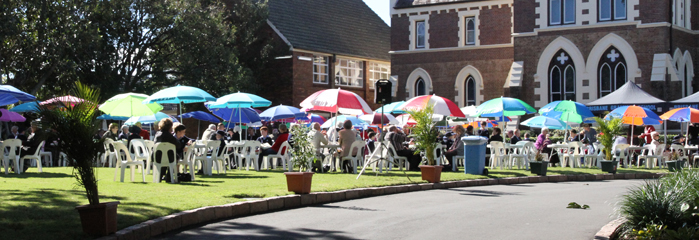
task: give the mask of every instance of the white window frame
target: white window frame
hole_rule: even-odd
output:
[[[409,17],[410,23],[410,30],[409,28],[410,34],[410,50],[423,49],[428,49],[430,48],[429,43],[429,15],[414,15]],[[425,27],[425,40],[424,47],[417,47],[417,34],[416,30],[417,30],[416,26],[417,22],[422,22],[420,21],[424,21]]]
[[[338,86],[351,87],[355,87],[359,88],[363,87],[364,77],[364,61],[360,60],[351,59],[343,58],[337,58],[335,68],[335,85]],[[343,84],[339,81],[338,77],[342,77],[346,78],[349,84]],[[351,69],[352,75],[348,76],[339,76],[343,71],[348,73]]]
[[[479,10],[470,10],[466,11],[462,11],[458,12],[459,18],[459,47],[470,46],[480,46],[480,41],[479,37],[480,33],[479,26]],[[474,23],[474,43],[468,43],[466,35],[467,30],[466,25],[466,19],[470,19],[469,18],[473,19]]]
[[[390,64],[384,63],[374,62],[370,62],[367,64],[368,69],[369,87],[370,89],[374,89],[375,83],[377,80],[384,79],[390,79]]]
[[[316,84],[329,84],[329,73],[328,75],[329,68],[328,57],[326,56],[314,55],[313,58],[313,83]],[[315,76],[324,77],[325,77],[325,82],[321,82],[316,80],[318,78]],[[325,63],[323,64],[316,61],[319,57],[323,59]],[[325,70],[323,74],[323,72],[317,72],[316,69],[321,69],[319,68],[324,67]]]
[[[562,10],[561,14],[562,24],[566,25],[567,24],[575,24],[577,19],[577,4],[575,0],[563,0],[562,3],[563,3]],[[567,21],[566,18],[567,14],[566,10],[566,6],[572,2],[573,7],[572,12],[573,10],[573,17],[572,21]]]
[[[597,17],[598,22],[601,22],[612,21],[614,17],[613,0],[598,0],[597,3],[598,3],[597,8],[598,12]],[[602,13],[602,1],[609,1],[609,18],[602,18],[601,11]]]
[[[475,45],[476,33],[475,35],[476,31],[475,17],[466,17],[465,20],[466,36],[465,37],[466,45]],[[473,30],[469,30],[469,23],[472,23],[473,25]],[[471,36],[473,39],[471,42],[469,39]]]
[[[623,8],[624,8],[624,16],[625,17],[621,18],[617,16],[617,11],[616,11],[618,7],[616,3],[619,0],[612,0],[613,4],[613,19],[616,20],[624,20],[628,19],[628,0],[622,0],[625,1]]]
[[[553,0],[548,0],[549,24],[550,26],[557,25],[562,25],[564,21],[563,18],[563,5],[564,0]],[[552,4],[555,1],[557,1],[559,4],[559,14],[553,14],[554,7],[553,9]],[[553,19],[554,16],[556,16],[560,18],[558,22],[554,22]]]
[[[426,42],[426,33],[425,29],[426,23],[425,21],[416,21],[415,26],[415,30],[416,34],[415,38],[416,48],[421,48],[419,49],[425,48]],[[422,33],[420,32],[420,28],[422,25]],[[422,44],[421,45],[420,40],[422,40]]]

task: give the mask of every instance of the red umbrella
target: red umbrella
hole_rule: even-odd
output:
[[[74,105],[72,104],[79,103],[85,101],[84,99],[78,98],[70,95],[66,95],[66,96],[57,97],[49,99],[40,103],[41,105],[54,104],[61,103],[65,104],[69,104]]]
[[[466,117],[463,113],[458,107],[457,105],[448,99],[435,95],[424,95],[422,96],[415,97],[407,101],[400,108],[401,110],[408,111],[413,111],[423,109],[427,106],[430,105],[434,106],[434,114],[457,117]]]
[[[300,106],[305,109],[311,110],[345,114],[352,115],[358,115],[371,113],[372,111],[364,99],[363,99],[358,95],[349,91],[343,90],[339,89],[327,89],[316,92],[301,102]]]

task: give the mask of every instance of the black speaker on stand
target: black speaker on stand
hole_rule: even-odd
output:
[[[392,82],[386,79],[380,79],[375,82],[375,103],[377,104],[381,104],[383,105],[392,103]]]

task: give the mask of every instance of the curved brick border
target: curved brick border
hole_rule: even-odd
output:
[[[619,233],[618,231],[619,227],[627,220],[625,220],[621,218],[614,220],[609,223],[601,228],[595,235],[594,240],[607,240],[612,239]]]
[[[118,231],[114,234],[101,238],[105,240],[128,240],[147,239],[171,231],[190,227],[194,225],[268,212],[295,208],[318,204],[323,204],[360,198],[415,191],[476,186],[553,182],[578,181],[590,181],[624,179],[653,179],[662,177],[670,173],[644,173],[640,174],[627,173],[623,174],[594,174],[516,177],[506,178],[465,180],[436,183],[428,183],[355,189],[330,192],[314,192],[310,194],[274,197],[251,201],[240,202],[217,206],[204,207],[185,211],[165,216],[128,227]]]

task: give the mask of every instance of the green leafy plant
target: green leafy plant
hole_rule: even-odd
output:
[[[429,105],[420,110],[408,111],[411,116],[417,123],[412,127],[412,134],[415,138],[415,145],[418,150],[414,154],[419,154],[423,151],[426,159],[427,157],[428,165],[435,165],[436,163],[434,156],[435,142],[439,134],[439,132],[432,121],[434,110],[433,105]]]
[[[588,204],[587,206],[586,204],[581,206],[581,205],[575,202],[570,202],[567,207],[567,208],[578,209],[588,209],[590,208]]]
[[[92,137],[99,128],[99,122],[96,118],[98,113],[99,91],[77,81],[71,93],[75,96],[86,101],[75,103],[59,103],[59,107],[44,105],[39,107],[39,112],[42,117],[41,122],[44,129],[54,129],[47,134],[60,138],[60,144],[58,144],[58,150],[66,154],[73,167],[73,174],[77,181],[77,185],[84,187],[90,205],[94,205],[99,204],[99,200],[97,180],[95,176],[94,167],[97,161],[97,156],[100,150],[103,146],[101,140],[96,140]]]
[[[647,226],[641,229],[633,229],[632,231],[636,238],[636,239],[641,240],[649,240],[660,239],[663,233],[667,226],[652,224],[648,224]]]
[[[296,125],[291,128],[291,135],[293,138],[293,144],[289,150],[292,156],[290,162],[294,168],[299,168],[300,171],[303,172],[308,170],[308,161],[319,161],[316,156],[314,147],[312,143],[312,136],[307,134],[313,130],[308,127],[303,127],[299,125]]]
[[[598,139],[603,146],[603,148],[607,160],[612,160],[612,148],[615,136],[623,133],[622,125],[623,123],[621,118],[611,118],[610,120],[606,120],[595,116],[595,120],[599,126],[598,131],[601,133]]]

